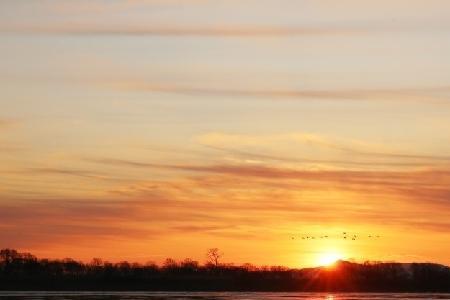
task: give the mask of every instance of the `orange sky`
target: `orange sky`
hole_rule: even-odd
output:
[[[272,0],[106,1],[98,0],[80,1],[52,0],[29,2],[8,0],[0,2],[0,247],[12,247],[46,257],[71,257],[88,261],[94,256],[115,261],[161,262],[167,257],[182,259],[188,257],[204,262],[206,249],[218,246],[224,253],[223,262],[299,267],[317,265],[324,253],[336,253],[348,260],[429,261],[450,264],[450,63],[449,57],[450,3],[438,0],[356,1],[278,1]],[[343,240],[342,232],[359,235],[357,240]],[[304,236],[330,236],[326,239],[302,240]]]

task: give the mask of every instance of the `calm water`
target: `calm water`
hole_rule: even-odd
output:
[[[450,299],[450,294],[426,294],[378,293],[315,293],[259,293],[227,292],[0,292],[0,300],[14,299],[15,300],[23,299],[28,300],[79,300],[83,299],[106,300],[177,300],[185,299],[194,300],[204,300],[208,299],[219,300],[233,300],[237,299],[250,300],[273,300],[277,299],[294,300],[298,299],[321,300],[356,300],[360,299],[367,300],[395,299],[398,300],[417,299],[421,300],[430,299]]]

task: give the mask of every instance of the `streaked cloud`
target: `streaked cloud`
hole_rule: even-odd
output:
[[[263,147],[267,148],[274,144],[278,146],[288,144],[292,147],[296,145],[309,145],[315,147],[328,149],[332,151],[342,152],[352,154],[351,161],[347,164],[359,164],[354,155],[370,158],[395,159],[395,161],[373,161],[372,165],[381,163],[392,164],[410,164],[413,166],[419,162],[430,164],[437,162],[446,163],[450,161],[450,156],[400,152],[394,151],[384,145],[353,139],[346,139],[326,136],[318,134],[298,132],[267,135],[253,135],[231,134],[217,132],[213,132],[196,137],[196,141],[205,146],[221,149],[229,149],[231,146],[238,149],[233,151],[239,152],[241,148],[255,147]],[[327,161],[333,164],[342,164],[346,161]],[[371,163],[366,161],[360,163],[360,165],[369,164]]]
[[[49,199],[30,195],[20,198],[1,196],[0,211],[1,224],[0,241],[8,241],[8,246],[23,247],[37,249],[50,249],[55,246],[72,248],[91,243],[94,239],[103,243],[116,245],[125,241],[129,244],[142,240],[153,242],[187,235],[204,239],[228,239],[257,242],[270,240],[287,239],[293,228],[312,228],[326,224],[328,228],[351,226],[379,226],[392,231],[414,229],[418,232],[447,232],[450,226],[445,213],[450,204],[450,170],[427,170],[414,172],[305,170],[273,166],[235,165],[163,164],[113,159],[98,159],[89,161],[97,169],[120,168],[124,174],[135,168],[146,170],[154,168],[170,170],[177,173],[167,178],[150,178],[128,182],[118,182],[103,198],[67,199],[55,198]],[[84,176],[85,172],[50,172],[62,176]],[[418,212],[423,217],[417,218]]]
[[[198,234],[217,236],[238,236],[246,231],[253,231],[253,239],[273,238],[293,223],[302,226],[322,224],[341,226],[351,217],[353,225],[377,225],[381,223],[390,228],[418,228],[444,232],[449,229],[450,225],[444,214],[450,203],[450,171],[404,172],[345,172],[282,170],[278,168],[238,166],[212,166],[198,167],[188,166],[182,168],[199,173],[168,180],[149,180],[126,184],[111,193],[110,199],[82,199],[78,200],[58,199],[3,200],[0,206],[0,215],[2,222],[1,240],[21,246],[26,245],[35,247],[57,243],[67,245],[86,240],[99,239],[110,240],[126,238],[130,240],[162,238],[163,235]],[[421,219],[416,218],[419,211],[423,213]],[[21,232],[14,236],[10,232]],[[34,226],[39,221],[40,227]],[[386,206],[392,207],[386,211]]]
[[[111,159],[105,160],[93,160],[93,162],[111,165],[142,168],[155,168],[175,170],[189,173],[212,174],[227,176],[234,178],[251,178],[267,180],[272,180],[275,185],[280,181],[286,180],[291,181],[298,181],[298,183],[306,183],[309,188],[315,186],[320,189],[329,184],[336,186],[344,190],[356,191],[359,192],[392,193],[407,197],[412,197],[416,200],[415,194],[420,194],[423,201],[434,201],[444,203],[450,202],[448,186],[450,183],[450,169],[445,169],[414,171],[360,171],[338,170],[307,170],[266,166],[244,165],[178,165],[147,163],[132,161]]]
[[[449,97],[450,87],[445,86],[437,87],[420,88],[376,89],[342,89],[330,90],[286,89],[255,89],[251,88],[245,89],[221,88],[216,88],[200,86],[178,85],[163,85],[140,82],[121,83],[119,82],[111,86],[128,90],[134,90],[146,92],[179,94],[181,95],[192,96],[234,98],[257,98],[278,100],[279,99],[297,99],[312,100],[316,99],[335,100],[356,100],[361,101],[365,100],[392,101],[402,101],[406,100],[425,101],[439,101],[446,104]]]
[[[235,26],[231,25],[225,26],[205,26],[201,27],[185,26],[176,27],[172,26],[153,25],[144,27],[132,28],[116,27],[102,28],[101,26],[91,27],[84,26],[74,27],[55,26],[53,27],[20,27],[22,26],[8,28],[7,26],[0,27],[0,32],[31,34],[29,33],[40,34],[71,35],[87,35],[106,36],[110,35],[131,36],[174,36],[221,37],[280,37],[318,35],[331,35],[348,34],[355,33],[350,30],[340,29],[277,26],[270,27],[262,25],[260,26]]]
[[[237,149],[222,147],[205,145],[207,148],[231,154],[245,157],[248,159],[253,159],[285,162],[299,164],[324,164],[334,166],[352,166],[367,167],[386,166],[409,167],[425,167],[430,166],[430,163],[424,162],[373,162],[367,161],[345,160],[333,160],[315,159],[307,158],[278,156],[252,152]]]
[[[96,179],[101,180],[111,180],[116,181],[125,180],[118,178],[114,178],[106,174],[93,171],[77,169],[57,168],[31,168],[20,173],[25,174],[48,175],[57,175],[64,176],[64,175],[80,177]]]

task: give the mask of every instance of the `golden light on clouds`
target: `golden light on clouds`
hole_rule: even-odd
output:
[[[328,265],[338,259],[404,261],[433,261],[449,264],[450,200],[450,67],[449,52],[450,4],[444,1],[341,1],[338,6],[327,1],[261,1],[80,1],[37,1],[27,6],[18,0],[0,2],[0,92],[0,247],[12,247],[49,257],[70,256],[88,261],[93,257],[163,262],[165,258],[204,260],[204,250],[217,247],[225,253],[224,262],[294,266]],[[342,238],[343,231],[359,235],[356,240]]]

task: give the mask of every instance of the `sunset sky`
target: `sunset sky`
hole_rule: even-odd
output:
[[[317,265],[325,253],[339,254],[343,259],[450,263],[450,0],[209,0],[1,0],[0,13],[0,248],[10,247],[48,258],[70,257],[88,262],[94,256],[114,261],[162,262],[166,257],[195,259],[204,262],[206,249],[216,247],[225,253],[222,262],[301,267]],[[304,235],[318,236],[329,235],[329,239],[301,240]],[[354,241],[341,238],[344,231],[359,237]]]

